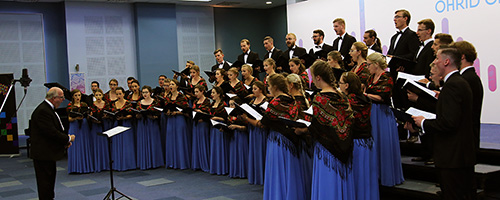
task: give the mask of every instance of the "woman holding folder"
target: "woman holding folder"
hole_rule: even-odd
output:
[[[92,140],[92,136],[90,135],[88,123],[86,118],[84,118],[84,115],[89,109],[86,103],[81,101],[81,93],[79,89],[75,89],[71,91],[72,101],[68,104],[66,109],[68,113],[68,119],[70,123],[68,133],[76,136],[78,139],[73,142],[72,148],[68,148],[68,173],[87,173],[94,172],[94,165]]]
[[[223,131],[219,129],[212,126],[210,129],[210,174],[224,175],[229,173],[229,135]],[[228,115],[224,108],[228,105],[223,101],[224,94],[222,88],[215,86],[211,91],[211,95],[213,102],[211,106],[210,115],[214,116],[210,119],[220,122],[225,122],[228,117]]]
[[[392,91],[394,83],[389,73],[385,71],[387,64],[383,55],[379,53],[372,53],[367,58],[367,65],[371,75],[367,81],[367,86],[364,93],[372,100],[371,116],[372,134],[375,144],[375,149],[378,160],[378,171],[381,185],[390,187],[404,182],[401,159],[398,133],[395,118],[393,113],[389,106],[391,102]]]
[[[134,133],[132,127],[132,120],[131,122],[132,115],[130,110],[132,106],[130,102],[124,99],[124,95],[125,91],[122,87],[117,87],[116,90],[117,99],[111,106],[111,112],[115,113],[115,121],[113,127],[120,126],[129,127],[132,128],[112,137],[112,151],[113,169],[119,171],[123,171],[137,168],[136,157],[135,142]]]
[[[188,128],[186,116],[176,108],[184,109],[183,110],[189,107],[187,97],[179,92],[178,89],[180,85],[179,81],[174,79],[169,83],[170,85],[171,93],[167,96],[165,109],[169,109],[164,111],[170,123],[166,124],[166,167],[177,169],[186,169],[191,167],[191,130]]]
[[[102,135],[98,135],[98,133],[101,133],[106,130],[110,130],[110,124],[104,126],[106,119],[104,119],[104,110],[109,109],[109,104],[103,100],[103,91],[100,89],[98,87],[94,93],[95,100],[96,99],[91,107],[92,112],[92,116],[99,121],[92,120],[91,129],[90,134],[93,135],[93,146],[94,152],[93,150],[95,168],[95,172],[99,172],[103,170],[109,170],[109,153],[107,137]]]
[[[269,135],[267,142],[267,147],[265,169],[264,192],[263,199],[307,199],[306,194],[306,187],[304,180],[302,166],[299,160],[299,137],[294,133],[294,129],[289,128],[281,119],[296,120],[298,116],[299,106],[295,100],[288,93],[288,87],[286,79],[283,75],[279,74],[268,75],[269,90],[274,98],[270,101],[262,119],[258,120],[251,119],[243,115],[243,118],[253,125],[261,128],[266,127],[270,128]]]
[[[193,136],[192,141],[192,163],[191,167],[193,170],[200,169],[206,172],[210,172],[210,155],[209,157],[210,149],[210,134],[209,123],[205,121],[201,120],[193,120],[193,125],[192,132]],[[196,98],[194,102],[192,107],[195,112],[209,113],[211,108],[210,107],[210,99],[206,98],[204,94],[206,89],[203,85],[197,85],[194,89],[194,94]]]

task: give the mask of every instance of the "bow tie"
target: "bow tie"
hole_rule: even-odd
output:
[[[424,46],[424,42],[420,42],[420,46]]]
[[[323,48],[319,45],[316,45],[315,48],[321,48],[319,49]]]
[[[340,40],[344,39],[340,36],[337,38]]]
[[[397,34],[403,34],[403,32],[401,31],[397,31]]]

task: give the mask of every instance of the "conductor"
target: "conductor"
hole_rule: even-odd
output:
[[[75,135],[66,135],[60,118],[55,111],[65,98],[62,89],[56,87],[52,87],[47,93],[44,101],[38,105],[32,114],[30,127],[31,131],[32,148],[30,156],[33,160],[37,183],[38,196],[40,200],[54,199],[55,195],[54,191],[56,176],[56,161],[62,159],[66,148],[70,147],[75,138]]]

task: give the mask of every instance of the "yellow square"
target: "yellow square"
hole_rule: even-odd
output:
[[[13,135],[7,135],[7,141],[13,141]]]

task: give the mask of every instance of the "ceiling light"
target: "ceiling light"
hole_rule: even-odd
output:
[[[266,3],[267,5],[271,5],[272,3],[272,1],[267,1]]]

